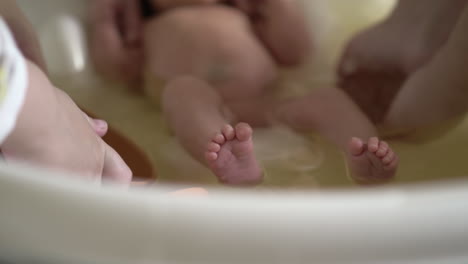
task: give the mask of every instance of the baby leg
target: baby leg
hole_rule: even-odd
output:
[[[258,184],[262,179],[262,171],[254,155],[253,149],[252,130],[250,126],[244,123],[237,124],[234,128],[230,124],[231,119],[229,113],[223,105],[223,101],[214,88],[199,79],[187,77],[183,77],[170,81],[163,94],[163,110],[173,131],[181,143],[194,158],[208,166],[222,183],[237,185]]]
[[[275,115],[278,120],[295,129],[301,132],[307,132],[316,131],[335,144],[345,152],[352,175],[355,179],[361,181],[365,180],[370,181],[383,180],[388,179],[394,176],[396,170],[398,159],[386,143],[375,138],[377,131],[370,121],[360,110],[345,93],[340,90],[333,88],[316,90],[307,96],[290,100],[281,104],[275,111]]]

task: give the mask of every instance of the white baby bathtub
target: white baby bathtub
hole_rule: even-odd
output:
[[[275,192],[220,190],[210,190],[209,197],[176,197],[167,195],[163,186],[156,190],[134,190],[129,192],[116,189],[102,189],[33,170],[1,167],[0,172],[0,256],[20,263],[168,263],[202,263],[207,264],[256,263],[271,264],[275,263],[302,264],[310,263],[331,264],[405,264],[409,263],[440,264],[459,264],[468,262],[468,182],[451,182],[427,185],[370,189],[365,191]]]
[[[16,263],[113,263],[201,263],[205,264],[256,263],[301,263],[340,264],[350,263],[369,264],[444,263],[451,264],[468,263],[468,180],[458,180],[409,185],[399,185],[368,189],[346,189],[310,191],[265,191],[253,190],[209,189],[209,197],[175,197],[167,194],[171,186],[128,191],[110,187],[105,189],[47,172],[14,166],[8,167],[0,165],[0,261]],[[79,20],[83,17],[85,1],[61,0],[19,0],[36,26],[51,23],[52,27],[38,27],[52,73],[56,76],[74,74],[73,81],[89,78],[87,56],[80,52],[86,44]],[[323,6],[340,1],[310,1]],[[363,5],[371,2],[388,3],[384,0],[361,0]],[[329,19],[322,27],[332,26],[333,20]],[[328,20],[324,13],[319,12],[322,20]],[[57,21],[61,23],[61,27],[53,28]],[[324,58],[320,63],[328,64]]]

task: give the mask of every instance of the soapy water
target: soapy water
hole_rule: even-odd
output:
[[[263,164],[267,165],[278,164],[287,168],[293,171],[302,172],[306,172],[315,170],[320,167],[324,159],[324,154],[319,144],[309,139],[304,136],[300,135],[285,127],[276,126],[276,127],[261,129],[256,129],[254,134],[255,152],[257,157]]]
[[[296,133],[288,128],[279,126],[268,128],[261,128],[254,129],[254,144],[256,157],[265,169],[267,179],[271,172],[280,170],[287,171],[296,175],[307,174],[321,167],[324,161],[325,156],[322,147],[317,141]],[[171,178],[178,178],[173,174],[178,174],[181,178],[192,177],[191,181],[198,182],[212,182],[216,179],[210,172],[190,156],[177,141],[176,137],[170,137],[159,149],[159,154],[160,162],[176,169],[171,171]]]

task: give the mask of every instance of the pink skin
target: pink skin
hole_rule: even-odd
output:
[[[349,143],[348,149],[349,155],[348,159],[351,172],[351,175],[356,181],[365,183],[388,180],[392,178],[395,174],[398,166],[399,160],[394,152],[385,141],[381,141],[376,137],[371,137],[366,144],[360,138],[352,138]]]
[[[66,93],[52,85],[46,75],[34,64],[27,60],[27,68],[29,83],[25,100],[15,127],[1,147],[6,161],[16,161],[47,168],[57,169],[73,173],[85,179],[100,180],[109,180],[127,186],[132,178],[132,172],[119,155],[96,134],[102,135],[106,134],[107,126],[105,122],[91,119],[83,113]]]
[[[183,146],[195,159],[206,164],[223,183],[235,185],[252,185],[262,181],[262,172],[252,152],[251,127],[245,124],[238,125],[236,129],[231,128],[234,134],[230,133],[228,127],[213,139],[213,135],[226,124],[234,124],[239,121],[246,121],[258,124],[265,124],[268,115],[260,114],[271,107],[268,98],[270,84],[276,77],[276,63],[264,46],[271,41],[283,58],[294,61],[302,55],[286,53],[290,50],[298,51],[294,48],[282,49],[287,45],[282,45],[287,38],[282,38],[283,25],[278,32],[274,30],[276,24],[268,23],[275,20],[261,20],[271,28],[262,43],[251,29],[251,21],[238,9],[221,5],[180,7],[166,12],[148,22],[146,26],[145,45],[149,72],[155,76],[168,82],[160,97],[155,87],[148,87],[147,93],[155,94],[157,99],[162,98],[162,105],[169,124]],[[269,18],[275,16],[269,12]],[[179,78],[184,75],[191,78]],[[297,41],[287,41],[293,43]]]
[[[169,125],[183,147],[197,160],[208,167],[222,183],[234,185],[253,185],[260,182],[262,178],[262,172],[253,152],[252,131],[251,127],[244,123],[240,123],[234,128],[228,124],[235,123],[216,89],[203,81],[192,77],[177,78],[168,84],[163,93],[163,110]]]
[[[108,123],[102,120],[93,119],[91,123],[91,124],[93,128],[97,134],[98,136],[103,137],[107,134],[108,128]]]
[[[268,84],[276,77],[276,68],[272,59],[250,29],[249,21],[244,14],[235,8],[220,5],[194,6],[175,9],[164,13],[149,22],[146,27],[146,42],[149,72],[162,79],[168,81],[162,92],[161,100],[163,111],[172,130],[186,150],[196,159],[209,167],[222,183],[234,185],[251,185],[261,182],[262,172],[253,154],[252,131],[249,125],[239,124],[236,129],[229,127],[222,129],[226,124],[235,124],[237,117],[230,107],[233,103],[262,97],[268,88]],[[217,138],[213,142],[213,136],[220,132]],[[207,150],[208,142],[214,143]],[[147,87],[152,90],[158,87]]]
[[[224,125],[239,119],[266,125],[270,110],[274,107],[266,94],[265,88],[276,75],[274,63],[292,66],[300,64],[309,50],[309,40],[304,21],[293,1],[276,0],[248,1],[234,1],[244,13],[236,9],[217,5],[212,6],[179,8],[163,13],[146,24],[145,50],[149,71],[162,79],[170,81],[184,75],[200,78],[213,87],[190,82],[166,88],[163,105],[170,124],[181,142],[196,159],[205,163],[223,183],[238,185],[255,184],[262,180],[262,171],[253,153],[252,130],[249,125],[241,123],[234,128],[227,124],[213,139],[212,135]],[[228,117],[221,109],[230,109],[234,117]],[[124,33],[123,43],[131,43]],[[256,34],[249,32],[252,25]],[[349,137],[343,138],[344,146]],[[357,135],[366,138],[367,133]],[[249,14],[251,19],[246,19],[245,14]],[[259,113],[252,119],[252,113]],[[220,72],[224,80],[219,79]],[[166,92],[172,89],[178,92]],[[183,97],[189,98],[185,103]],[[256,111],[259,107],[263,111]],[[270,59],[272,54],[275,60]],[[260,16],[255,18],[255,13]]]
[[[229,125],[225,126],[220,133],[216,134],[208,145],[205,157],[208,165],[221,182],[233,185],[252,185],[260,183],[263,178],[263,173],[255,157],[253,149],[252,133],[252,129],[247,123],[240,123],[234,128]]]
[[[107,134],[108,130],[108,125],[106,121],[99,119],[95,119],[90,117],[85,113],[83,113],[84,116],[88,121],[92,128],[99,137],[103,137]]]

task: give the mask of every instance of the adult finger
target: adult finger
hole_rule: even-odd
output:
[[[132,178],[132,171],[117,152],[112,148],[106,144],[106,150],[103,170],[102,177],[104,181],[110,181],[110,182],[125,186],[129,186],[131,182]]]

